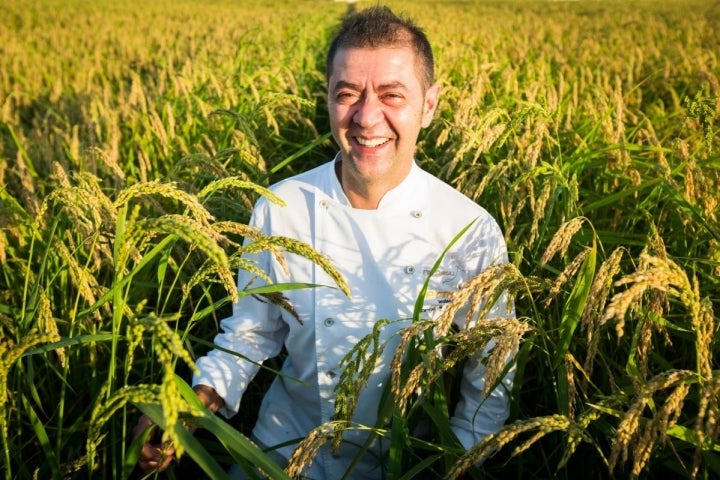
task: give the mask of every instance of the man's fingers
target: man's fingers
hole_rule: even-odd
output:
[[[138,465],[140,469],[147,473],[154,471],[163,471],[169,467],[174,458],[175,449],[170,446],[151,445],[147,443],[142,448]]]
[[[138,467],[146,473],[157,471],[161,472],[168,468],[174,459],[175,450],[172,446],[159,443],[154,443],[153,435],[149,435],[147,438],[140,451],[140,457],[137,463]],[[133,430],[134,437],[139,438],[148,428],[156,428],[156,426],[148,416],[142,415],[139,419],[137,424]]]

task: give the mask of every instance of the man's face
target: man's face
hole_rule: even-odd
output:
[[[333,135],[341,150],[343,185],[369,185],[375,183],[386,185],[391,188],[400,183],[410,170],[417,139],[420,129],[429,125],[438,101],[439,85],[423,88],[414,51],[409,47],[358,48],[341,49],[336,53],[328,84],[328,99],[330,122]]]

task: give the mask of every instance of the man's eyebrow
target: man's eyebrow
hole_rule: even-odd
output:
[[[332,87],[332,91],[336,91],[340,89],[344,89],[345,88],[358,91],[362,89],[361,88],[360,86],[351,82],[343,80],[338,80]]]
[[[337,91],[337,90],[345,88],[357,91],[361,91],[363,88],[359,85],[348,81],[342,80],[338,80],[332,87],[332,91]],[[379,85],[377,90],[380,91],[395,90],[399,89],[404,90],[408,90],[405,84],[399,81],[394,81],[388,83]]]
[[[394,81],[386,84],[382,84],[378,87],[378,91],[396,90],[400,89],[401,90],[407,90],[407,88],[405,84],[399,81]]]

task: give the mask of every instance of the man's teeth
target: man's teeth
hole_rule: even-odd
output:
[[[390,140],[387,138],[365,139],[358,137],[357,136],[357,141],[360,145],[368,147],[375,147],[385,143]]]

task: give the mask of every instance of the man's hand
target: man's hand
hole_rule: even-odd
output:
[[[155,471],[161,472],[168,468],[174,459],[175,450],[172,446],[164,444],[154,438],[154,432],[152,432],[142,447],[138,462],[138,466],[143,472],[148,473]],[[142,435],[146,429],[150,428],[155,429],[156,427],[148,416],[142,415],[133,431],[135,439]]]
[[[175,457],[175,450],[171,445],[163,444],[152,432],[141,448],[140,457],[138,461],[138,466],[143,472],[148,473],[156,471],[161,472],[169,467]],[[224,400],[217,394],[213,388],[205,385],[195,385],[194,390],[202,403],[206,407],[214,413],[224,405]],[[142,435],[148,428],[157,428],[150,418],[143,414],[138,421],[138,423],[133,430],[133,438],[136,439]]]

